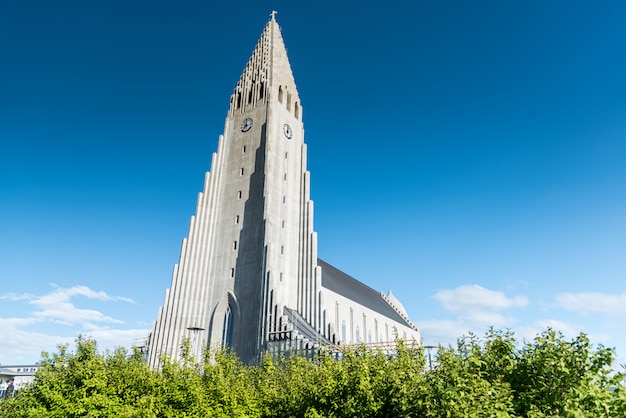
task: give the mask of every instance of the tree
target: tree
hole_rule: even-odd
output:
[[[95,341],[78,336],[74,352],[65,344],[54,354],[43,353],[40,368],[32,385],[20,391],[16,397],[0,401],[0,416],[23,417],[295,417],[514,417],[626,417],[626,391],[621,382],[625,376],[611,369],[615,354],[613,350],[602,346],[594,347],[583,333],[569,341],[561,334],[551,330],[545,331],[529,342],[519,343],[510,331],[497,331],[492,329],[482,338],[472,334],[460,339],[455,347],[439,347],[435,369],[427,370],[423,348],[408,347],[398,340],[396,352],[391,356],[363,347],[343,351],[339,359],[324,350],[313,360],[296,355],[285,358],[264,357],[258,366],[246,366],[231,352],[207,353],[201,365],[191,357],[188,341],[183,342],[182,358],[175,361],[164,358],[161,371],[149,370],[140,353],[117,349],[112,352],[98,353]]]
[[[549,329],[536,337],[533,342],[526,343],[520,352],[517,364],[510,378],[510,384],[516,394],[515,403],[515,412],[522,416],[578,416],[583,417],[626,416],[624,389],[620,382],[624,376],[611,370],[615,355],[615,350],[601,346],[594,350],[586,335],[582,333],[571,341],[566,341],[562,334]]]

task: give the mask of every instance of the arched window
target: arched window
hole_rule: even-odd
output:
[[[224,317],[222,336],[222,347],[227,348],[232,347],[232,340],[234,324],[233,317],[230,305],[229,305],[226,310]]]

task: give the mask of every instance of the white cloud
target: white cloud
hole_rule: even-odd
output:
[[[463,320],[469,324],[485,326],[493,326],[497,328],[505,327],[516,321],[514,317],[509,316],[505,316],[499,313],[491,311],[477,311],[469,311],[463,316]]]
[[[83,296],[92,299],[97,299],[103,301],[123,301],[133,303],[135,302],[131,299],[117,296],[112,296],[103,291],[95,291],[86,286],[82,286],[74,286],[70,288],[60,288],[56,287],[56,290],[52,292],[39,297],[35,297],[31,296],[31,299],[35,300],[43,304],[53,304],[57,302],[67,301],[68,300],[75,296]]]
[[[5,364],[16,364],[33,363],[39,360],[43,351],[51,352],[55,352],[58,345],[70,343],[74,340],[74,337],[66,337],[36,332],[32,332],[20,329],[14,329],[10,331],[10,338],[3,339],[0,343],[0,363]]]
[[[562,333],[567,340],[571,340],[577,337],[581,332],[586,334],[590,341],[594,344],[598,344],[609,345],[615,341],[611,333],[602,332],[597,328],[591,329],[579,324],[567,322],[556,319],[539,319],[523,327],[519,327],[514,330],[516,338],[520,341],[532,342],[537,336],[549,328]]]
[[[39,360],[43,351],[54,353],[59,345],[69,344],[71,348],[78,334],[94,338],[96,340],[99,351],[112,350],[117,347],[125,347],[129,349],[134,345],[140,345],[149,333],[151,329],[111,329],[83,330],[84,332],[77,332],[71,336],[65,336],[35,332],[19,329],[15,329],[10,332],[11,338],[0,341],[0,363],[7,364],[33,363]]]
[[[463,335],[468,333],[470,329],[457,320],[424,320],[415,322],[421,333],[423,343],[428,346],[431,345],[455,345],[458,338]]]
[[[10,293],[6,294],[0,295],[0,300],[4,299],[7,300],[11,301],[28,300],[32,298],[32,295],[26,294],[18,295],[14,293]]]
[[[472,315],[486,311],[498,311],[508,309],[515,307],[522,307],[528,305],[528,299],[524,296],[517,296],[513,298],[506,297],[505,292],[490,290],[478,285],[465,285],[452,289],[446,289],[438,291],[433,298],[439,301],[446,310],[463,315]]]
[[[518,343],[529,342],[549,328],[561,332],[566,340],[574,339],[583,331],[594,344],[603,344],[607,346],[623,346],[623,340],[620,336],[620,332],[623,328],[623,316],[626,312],[626,294],[582,293],[561,293],[556,296],[557,306],[546,304],[547,310],[527,309],[519,310],[515,318],[507,314],[513,309],[527,307],[529,302],[526,296],[511,296],[499,291],[490,290],[477,285],[466,285],[451,289],[442,289],[433,296],[449,314],[449,318],[414,321],[421,331],[424,345],[456,345],[457,339],[471,332],[481,337],[490,325],[498,329],[511,329]],[[580,323],[570,321],[572,314],[561,309],[589,314],[590,318]],[[618,357],[618,362],[622,361],[622,357]],[[555,307],[559,308],[557,313]]]
[[[7,333],[12,330],[38,322],[37,318],[0,318],[0,329]]]
[[[121,300],[132,303],[131,299],[112,296],[102,291],[97,292],[85,286],[75,286],[70,288],[58,288],[52,292],[41,296],[31,296],[29,303],[38,307],[40,310],[33,313],[35,317],[56,322],[67,325],[80,324],[84,326],[88,326],[94,322],[115,323],[120,324],[124,321],[117,320],[96,310],[90,309],[82,309],[75,306],[71,301],[72,297],[81,296],[102,301],[114,301]]]
[[[577,312],[584,314],[595,313],[610,315],[626,315],[626,293],[618,294],[611,294],[592,292],[583,292],[581,293],[561,293],[556,296],[556,300],[559,306],[564,309]]]
[[[516,328],[515,333],[516,336],[520,341],[525,340],[530,342],[539,334],[545,331],[549,328],[562,333],[566,338],[570,339],[576,337],[579,333],[584,331],[583,327],[579,325],[570,323],[555,319],[539,319],[527,325]]]
[[[99,350],[111,350],[117,347],[123,347],[130,348],[134,345],[139,346],[143,344],[151,331],[151,329],[117,329],[99,328],[85,334],[93,338],[97,342]]]
[[[428,345],[455,345],[458,338],[471,332],[481,334],[491,326],[498,328],[509,328],[516,322],[516,318],[502,314],[505,310],[528,305],[528,299],[524,296],[508,297],[504,292],[487,289],[478,285],[464,285],[456,288],[439,290],[432,298],[439,301],[445,310],[455,315],[455,319],[439,320],[424,320],[416,322],[421,331],[424,343]]]
[[[56,351],[56,345],[70,343],[80,334],[91,336],[97,340],[100,350],[109,349],[119,346],[129,347],[149,334],[150,329],[119,329],[109,328],[113,325],[120,326],[125,322],[112,317],[98,310],[79,308],[74,303],[76,298],[83,297],[104,302],[120,301],[134,303],[131,299],[107,294],[102,291],[95,291],[85,286],[75,286],[68,288],[56,288],[51,292],[41,295],[22,294],[24,295],[8,294],[0,295],[0,299],[4,299],[19,304],[20,302],[24,305],[14,310],[24,312],[20,317],[0,318],[0,328],[6,337],[0,338],[0,363],[33,362],[40,358],[41,351]],[[46,326],[45,330],[33,331],[32,326],[39,327]]]
[[[53,304],[41,303],[36,303],[32,302],[42,309],[33,313],[35,317],[56,322],[67,325],[80,324],[84,326],[89,326],[93,322],[105,322],[122,324],[123,321],[115,319],[96,310],[88,309],[79,309],[71,303],[65,302],[57,302]]]

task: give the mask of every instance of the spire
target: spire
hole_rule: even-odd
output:
[[[273,95],[288,94],[290,101],[299,102],[298,94],[279,25],[276,21],[276,11],[272,11],[270,17],[252,54],[235,88],[231,98],[229,114],[241,113],[256,106],[261,103],[266,103],[269,97]]]

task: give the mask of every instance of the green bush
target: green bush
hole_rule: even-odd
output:
[[[78,336],[74,351],[60,345],[56,354],[43,353],[40,368],[33,383],[13,398],[0,401],[0,416],[23,417],[372,417],[626,417],[626,392],[621,382],[624,376],[611,369],[615,354],[613,350],[602,346],[594,347],[583,333],[569,342],[559,333],[548,329],[530,342],[519,343],[510,332],[491,330],[482,338],[472,335],[459,339],[456,347],[439,347],[433,369],[427,369],[423,348],[406,347],[400,341],[393,357],[362,347],[342,352],[340,361],[331,353],[320,352],[315,361],[296,356],[278,359],[265,356],[257,366],[244,365],[234,354],[226,352],[207,353],[207,359],[200,365],[189,356],[189,342],[183,342],[183,357],[179,362],[165,359],[161,371],[150,370],[139,353],[118,349],[100,354],[94,340]]]

